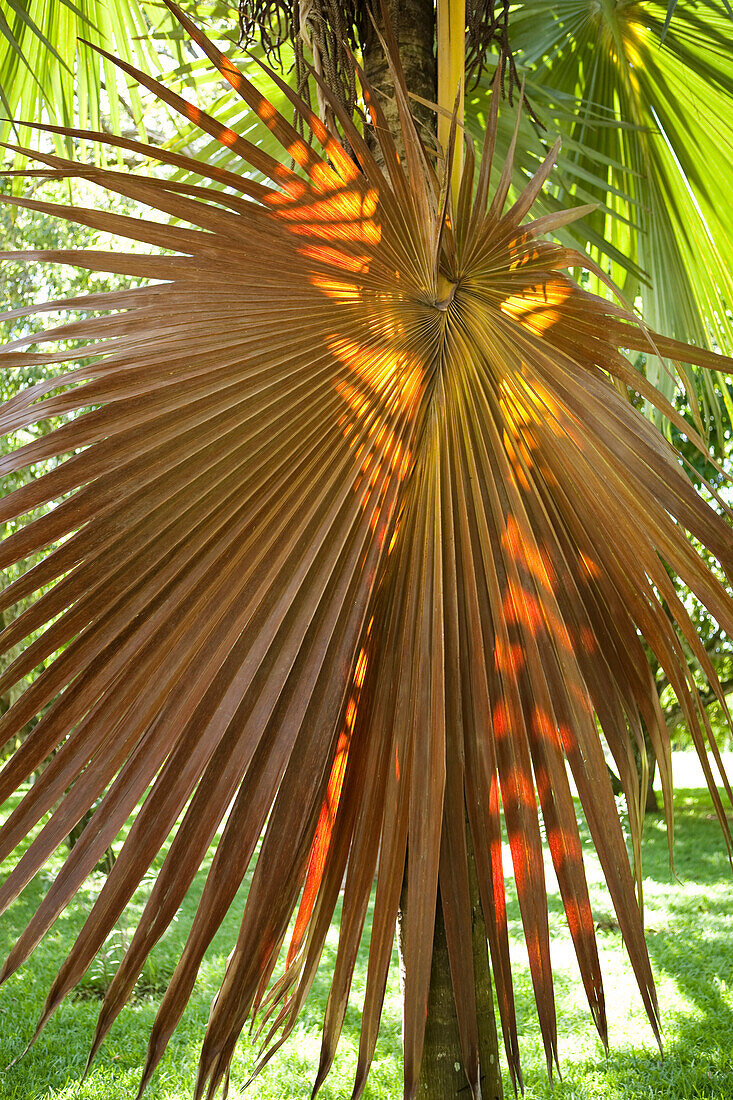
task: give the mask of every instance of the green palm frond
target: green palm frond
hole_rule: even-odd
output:
[[[613,258],[609,269],[631,300],[640,296],[644,315],[655,328],[678,339],[729,350],[733,348],[733,279],[729,258],[733,253],[733,218],[727,196],[733,192],[733,136],[727,122],[733,113],[733,27],[727,14],[709,0],[680,0],[665,35],[665,7],[649,0],[525,0],[513,16],[513,42],[540,82],[559,93],[580,97],[585,107],[562,127],[574,143],[567,156],[597,173],[599,155],[608,161],[607,177],[600,188],[590,180],[585,190],[604,204],[586,223],[596,235],[595,256],[602,259],[598,236],[636,263],[647,275],[649,286]],[[703,390],[709,406],[714,409],[722,397],[730,402],[725,385],[709,376]],[[656,382],[669,395],[671,391],[667,374],[654,361],[649,365]],[[606,196],[606,183],[630,195],[630,201],[619,195]],[[598,125],[605,115],[606,123],[619,120],[628,126]]]
[[[139,218],[19,197],[4,200],[143,243],[153,251],[28,251],[12,258],[129,274],[150,284],[73,302],[83,319],[18,339],[0,353],[4,369],[51,361],[77,365],[0,405],[1,431],[64,415],[64,425],[0,458],[0,472],[41,471],[0,501],[0,521],[55,505],[11,534],[0,550],[0,567],[49,551],[3,593],[0,608],[34,597],[0,634],[0,647],[27,646],[0,676],[0,688],[32,678],[0,722],[0,742],[42,714],[0,776],[0,802],[54,754],[0,829],[0,860],[31,837],[0,892],[2,912],[92,807],[87,826],[0,971],[2,981],[22,966],[142,801],[101,892],[48,995],[39,1030],[82,976],[170,835],[174,835],[139,923],[100,1009],[93,1054],[131,995],[148,952],[166,931],[219,829],[220,835],[192,928],[153,1025],[143,1083],[147,1084],[188,1002],[199,966],[259,848],[240,928],[204,1038],[196,1096],[208,1098],[225,1079],[246,1019],[260,1015],[267,1049],[286,1038],[312,985],[344,880],[339,940],[326,1013],[317,1088],[333,1063],[372,889],[376,885],[354,1097],[361,1097],[374,1053],[408,852],[403,1044],[406,1098],[418,1092],[439,884],[465,1068],[473,1097],[481,1094],[466,844],[470,830],[509,1067],[521,1082],[504,887],[502,828],[506,828],[548,1066],[558,1059],[541,819],[593,1017],[606,1042],[604,996],[578,827],[566,766],[571,770],[653,1029],[658,1035],[658,1009],[637,896],[643,802],[631,743],[651,739],[671,824],[670,743],[644,644],[658,660],[686,715],[728,845],[733,845],[706,746],[719,758],[689,663],[690,653],[724,708],[723,691],[669,575],[681,577],[729,634],[733,629],[733,598],[691,536],[732,576],[731,509],[706,503],[686,476],[680,456],[628,399],[629,389],[659,408],[700,452],[704,441],[622,353],[649,350],[714,371],[733,362],[648,331],[628,311],[582,289],[565,271],[592,262],[547,238],[577,216],[564,210],[526,222],[552,168],[554,150],[513,203],[506,203],[515,167],[508,157],[494,186],[498,97],[495,93],[480,159],[468,154],[455,203],[418,138],[398,68],[395,75],[405,153],[402,162],[370,88],[363,84],[384,166],[332,96],[329,101],[349,141],[349,151],[274,73],[271,77],[314,137],[312,145],[168,0],[189,35],[281,145],[278,159],[123,60],[120,68],[235,154],[229,169],[188,160],[189,182],[83,165],[48,152],[34,155],[52,176],[75,174],[156,212]],[[633,872],[598,730],[612,753],[626,795],[635,861]],[[270,984],[291,926],[281,977]]]
[[[247,138],[270,156],[279,156],[282,148],[266,125],[252,113],[232,89],[222,84],[221,77],[204,59],[197,59],[168,72],[162,78],[167,86],[185,96],[193,84],[197,103],[215,112],[217,119]],[[237,167],[237,155],[213,136],[202,141],[201,132],[194,121],[179,118],[175,133],[166,141],[165,148],[173,153],[188,154],[195,150],[195,156],[210,166],[226,171]],[[280,114],[293,118],[293,108],[283,91],[258,62],[258,55],[238,51],[236,66],[250,79],[256,79],[259,87]],[[284,70],[288,71],[288,54],[287,45],[280,49]],[[231,50],[231,42],[226,36],[220,44],[221,48]],[[184,168],[178,170],[176,178],[183,181],[188,177]],[[264,180],[263,173],[253,172],[253,178]]]
[[[583,105],[576,97],[560,95],[538,81],[529,73],[525,73],[525,95],[531,105],[532,117],[527,112],[517,119],[511,109],[501,112],[497,125],[496,146],[498,167],[494,168],[495,183],[512,146],[514,150],[511,196],[520,194],[560,135],[564,138],[556,156],[552,179],[554,186],[538,195],[537,208],[544,213],[556,213],[574,203],[598,209],[617,218],[619,206],[633,206],[633,198],[624,164],[603,151],[578,145],[567,134]],[[594,227],[585,210],[583,219],[557,229],[556,238],[572,247],[594,247],[596,251],[612,258],[621,269],[643,280],[644,273],[627,254],[618,249]],[[489,116],[492,82],[486,74],[466,96],[466,131],[480,147]],[[593,115],[593,125],[608,125],[608,121],[603,115]],[[582,162],[577,155],[579,147],[583,153]],[[609,172],[613,172],[613,183],[608,180]]]
[[[116,67],[80,41],[84,39],[114,52],[117,56],[157,72],[161,65],[150,36],[157,28],[170,24],[169,14],[161,4],[135,0],[8,0],[0,11],[0,100],[5,118],[0,124],[0,139],[6,139],[11,130],[20,133],[10,120],[37,121],[43,118],[69,127],[73,122],[99,131],[106,116],[113,131],[119,132],[123,119],[136,125],[144,135],[143,105],[134,82],[121,83]]]

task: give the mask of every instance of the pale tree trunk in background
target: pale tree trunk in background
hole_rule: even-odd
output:
[[[446,937],[439,897],[434,936],[433,958],[424,1051],[418,1093],[421,1100],[462,1100],[470,1095],[463,1067],[451,981]],[[433,0],[388,0],[388,6],[409,91],[434,103],[437,98],[435,51],[435,14]],[[473,851],[469,836],[469,863],[472,911],[474,967],[479,1024],[482,1100],[502,1100],[503,1095],[499,1065],[499,1043],[495,1017],[485,928],[479,898]],[[399,134],[398,116],[389,69],[376,33],[372,35],[363,50],[366,77],[381,95],[381,103],[393,133]],[[421,136],[434,145],[436,113],[414,102],[413,111],[421,126]],[[404,886],[397,937],[401,944],[401,929],[409,920],[406,904],[407,890]]]

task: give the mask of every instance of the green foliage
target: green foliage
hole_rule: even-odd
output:
[[[676,868],[685,888],[669,873],[666,838],[660,822],[648,819],[644,850],[647,933],[661,994],[665,1049],[663,1061],[653,1043],[585,829],[581,833],[592,884],[591,889],[614,1029],[611,1054],[606,1059],[584,1008],[579,1002],[572,951],[556,886],[549,893],[551,925],[557,960],[563,1080],[549,1086],[532,1003],[531,980],[522,956],[522,930],[516,898],[509,901],[527,1100],[733,1100],[733,886],[707,792],[681,789],[676,796]],[[110,958],[89,971],[74,998],[67,1001],[38,1044],[5,1074],[0,1094],[4,1100],[115,1100],[135,1093],[157,999],[182,946],[202,885],[207,860],[174,925],[147,962],[133,1003],[124,1011],[85,1082],[79,1085],[106,976],[127,933],[123,922],[104,948]],[[48,987],[102,884],[97,873],[26,967],[0,992],[0,1064],[18,1056],[29,1039]],[[211,998],[217,990],[249,880],[249,876],[205,960],[195,995],[150,1089],[151,1100],[177,1100],[188,1093]],[[306,1100],[318,1060],[319,1034],[328,985],[318,979],[294,1038],[246,1094],[254,1100]],[[371,1100],[390,1100],[401,1092],[400,1004],[397,968],[393,967],[375,1065],[364,1095]],[[328,1100],[340,1100],[350,1093],[367,961],[366,944],[362,946],[338,1061],[322,1092]],[[28,889],[2,926],[1,951],[7,952],[61,861],[56,860]],[[244,1041],[235,1060],[231,1095],[237,1096],[254,1061],[255,1046]],[[149,885],[143,884],[125,919],[132,925]],[[334,954],[337,929],[334,924],[326,944],[326,956]]]
[[[138,0],[59,0],[51,4],[44,0],[9,0],[0,19],[0,82],[3,113],[13,119],[36,121],[44,115],[67,125],[80,125],[100,130],[103,113],[108,114],[113,129],[119,129],[122,115],[128,113],[143,133],[143,106],[137,91],[120,82],[114,68],[78,40],[83,38],[116,51],[123,59],[158,68],[159,61],[149,37],[152,30],[169,21],[159,5]],[[0,138],[7,140],[12,127],[5,121],[0,123]]]
[[[713,0],[679,2],[666,30],[666,5],[649,0],[564,0],[552,5],[543,0],[525,0],[512,16],[512,40],[536,79],[563,97],[578,97],[579,109],[562,130],[571,144],[567,154],[580,167],[597,171],[598,158],[607,158],[606,180],[599,189],[590,181],[587,188],[601,204],[587,225],[647,274],[641,279],[614,258],[609,268],[632,302],[638,295],[646,321],[660,332],[689,342],[717,344],[727,351],[733,346],[733,278],[730,267],[733,237],[729,203],[720,200],[733,191],[733,135],[727,122],[733,109],[733,58],[730,19]],[[673,387],[658,362],[649,362],[649,377],[669,394]],[[712,378],[703,387],[703,397],[711,411],[719,409],[715,386]]]
[[[721,492],[725,498],[730,499],[720,467],[730,469],[733,462],[733,432],[729,422],[711,427],[710,440],[712,453],[718,461],[707,458],[676,428],[671,429],[672,440],[684,458],[688,475],[702,493],[712,500],[712,491]],[[678,580],[673,580],[678,594],[686,603],[695,629],[705,648],[727,693],[733,692],[733,640],[708,613],[701,603],[681,585]],[[674,695],[662,673],[657,669],[657,682],[661,700],[672,734],[675,748],[691,747],[690,736]],[[731,733],[720,706],[715,700],[709,700],[708,714],[716,740],[721,746],[732,747]],[[723,584],[726,580],[716,565],[699,543],[694,544]],[[695,662],[691,660],[691,667],[704,696],[703,679]],[[677,406],[684,410],[684,396],[679,394]],[[732,396],[733,388],[729,379],[724,384]],[[728,698],[729,705],[733,704],[733,698]]]

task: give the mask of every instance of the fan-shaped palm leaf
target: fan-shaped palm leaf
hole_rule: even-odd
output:
[[[373,881],[376,892],[355,1096],[362,1091],[374,1050],[406,860],[409,924],[405,939],[405,1095],[415,1096],[423,1040],[437,887],[440,879],[465,1065],[476,1096],[479,1076],[466,853],[466,814],[474,846],[509,1065],[519,1075],[501,851],[501,814],[506,824],[548,1064],[557,1048],[539,817],[541,812],[593,1017],[606,1039],[603,992],[566,760],[572,771],[652,1024],[657,1029],[657,1004],[626,847],[606,769],[597,719],[623,779],[638,856],[639,791],[630,739],[650,732],[670,813],[669,742],[641,639],[655,652],[687,715],[728,841],[726,819],[703,748],[710,734],[683,648],[684,639],[724,703],[716,677],[667,572],[681,575],[729,632],[733,627],[733,601],[685,536],[689,531],[732,571],[730,521],[699,498],[674,452],[624,396],[630,384],[681,425],[679,417],[618,351],[650,347],[650,335],[625,310],[584,292],[562,271],[581,257],[541,238],[570,216],[562,213],[524,224],[553,158],[505,213],[511,161],[489,197],[497,99],[477,173],[469,157],[454,207],[423,152],[397,75],[406,157],[400,164],[390,133],[378,125],[384,170],[344,114],[340,116],[359,167],[303,104],[297,106],[324,153],[306,146],[291,125],[177,12],[187,30],[297,162],[293,171],[120,61],[121,67],[270,179],[268,184],[212,172],[229,190],[184,185],[37,156],[53,173],[77,173],[177,220],[175,225],[56,205],[56,214],[162,249],[161,253],[27,253],[26,259],[118,271],[152,280],[151,285],[68,304],[91,315],[4,350],[4,367],[52,357],[80,363],[63,378],[33,387],[0,408],[4,431],[56,414],[75,414],[64,426],[2,460],[3,473],[67,455],[67,459],[0,502],[3,519],[52,500],[56,506],[5,541],[3,563],[53,548],[3,595],[3,605],[41,593],[2,633],[3,648],[50,624],[2,676],[3,685],[43,669],[0,721],[0,742],[50,704],[0,776],[0,800],[11,794],[54,749],[54,757],[0,830],[3,858],[57,805],[0,890],[4,909],[98,797],[100,804],[0,973],[4,980],[28,957],[143,798],[108,878],[48,996],[42,1025],[84,972],[169,834],[181,820],[133,939],[101,1007],[94,1051],[130,995],[145,957],[169,925],[219,826],[223,828],[190,935],[154,1024],[143,1082],[148,1080],[182,1014],[202,959],[264,834],[236,943],[205,1036],[196,1095],[205,1096],[223,1079],[247,1015],[265,1007],[269,1042],[289,1031],[313,979],[345,873],[339,944],[324,1026],[319,1084],[332,1064]],[[659,352],[717,368],[720,358],[655,336]],[[265,995],[296,908],[284,975]],[[79,341],[76,352],[22,349],[58,339]]]
[[[593,230],[646,271],[650,287],[616,266],[614,277],[625,280],[628,296],[641,295],[645,317],[659,330],[678,339],[704,344],[714,341],[727,350],[733,348],[733,281],[729,260],[733,247],[733,228],[729,208],[719,197],[733,190],[733,142],[729,128],[719,123],[733,112],[733,31],[729,16],[710,0],[679,3],[665,35],[666,8],[652,0],[564,0],[559,4],[527,0],[513,17],[513,41],[541,82],[563,94],[577,95],[587,107],[566,129],[578,146],[567,155],[597,172],[599,154],[608,158],[607,182],[630,194],[632,202],[607,197],[602,187],[595,194],[623,218],[600,211],[588,221]],[[618,127],[595,124],[593,115],[599,113],[631,125]],[[665,373],[653,362],[650,368],[663,391],[670,392]],[[718,404],[711,377],[707,382],[707,398],[712,408]]]

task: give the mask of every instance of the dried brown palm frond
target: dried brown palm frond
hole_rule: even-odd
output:
[[[375,38],[374,18],[381,15],[380,0],[238,0],[240,38],[246,45],[261,44],[271,64],[281,67],[283,47],[287,44],[293,51],[296,84],[300,95],[308,97],[308,57],[312,58],[316,71],[322,74],[329,88],[336,93],[346,111],[353,116],[358,104],[358,88],[353,54]],[[466,0],[466,66],[468,76],[478,82],[492,53],[498,51],[502,73],[502,92],[507,71],[509,75],[509,96],[520,82],[509,39],[509,1],[503,0],[500,11],[499,0]],[[296,109],[296,123],[303,123],[302,117]]]
[[[716,751],[686,656],[686,645],[725,706],[718,681],[668,573],[679,575],[730,634],[733,601],[686,535],[708,548],[730,576],[733,565],[730,513],[700,499],[673,449],[626,398],[631,387],[697,440],[693,430],[631,366],[621,349],[646,349],[720,370],[728,360],[651,335],[625,309],[582,291],[564,271],[582,258],[541,238],[575,213],[524,221],[551,168],[553,154],[506,212],[511,162],[489,196],[498,95],[477,170],[469,153],[455,206],[423,151],[397,74],[405,163],[372,103],[384,169],[334,99],[332,105],[360,166],[302,103],[295,103],[324,153],[316,153],[171,3],[185,28],[282,143],[288,168],[128,65],[123,69],[241,156],[243,175],[188,162],[200,187],[91,167],[35,153],[50,175],[77,174],[172,218],[175,224],[19,199],[6,199],[162,249],[160,254],[114,251],[24,253],[29,262],[61,262],[153,280],[149,285],[69,303],[91,315],[4,349],[4,368],[41,359],[79,362],[61,378],[29,389],[0,408],[3,431],[68,412],[69,423],[2,459],[2,472],[65,459],[0,502],[3,520],[52,501],[56,506],[6,539],[2,564],[53,548],[4,593],[3,606],[39,594],[1,635],[6,649],[48,624],[1,678],[3,688],[44,667],[0,722],[0,743],[42,711],[43,715],[0,775],[0,801],[15,791],[52,752],[52,760],[0,829],[2,859],[57,805],[0,889],[4,910],[97,799],[102,800],[0,973],[4,980],[24,962],[143,799],[102,891],[48,996],[39,1029],[80,979],[179,819],[150,898],[101,1008],[93,1054],[129,997],[149,951],[166,930],[219,828],[223,827],[192,929],[153,1026],[143,1084],[149,1080],[182,1013],[203,957],[264,834],[237,940],[204,1039],[196,1096],[210,1096],[225,1076],[247,1016],[264,1007],[268,1043],[288,1034],[312,982],[345,874],[339,944],[323,1031],[319,1085],[333,1061],[373,881],[376,893],[355,1093],[360,1096],[374,1052],[408,848],[404,1029],[405,1096],[414,1097],[423,1042],[437,886],[440,882],[464,1059],[474,1096],[479,1076],[466,845],[471,830],[509,1067],[520,1078],[502,868],[501,817],[505,821],[548,1065],[558,1058],[540,824],[541,813],[592,1014],[605,1042],[606,1020],[594,930],[566,761],[572,772],[652,1025],[658,1027],[657,1005],[630,863],[604,759],[600,728],[624,783],[636,856],[641,828],[640,794],[632,744],[651,736],[670,811],[670,745],[641,640],[655,653],[687,716],[728,844],[726,820],[704,749]],[[284,974],[266,993],[295,911]],[[22,350],[59,339],[79,342],[75,351]],[[272,183],[253,183],[244,173],[251,164]]]
[[[357,108],[358,90],[353,54],[372,31],[371,0],[238,0],[240,38],[248,46],[257,44],[262,46],[269,62],[282,68],[283,47],[287,44],[292,50],[296,89],[302,99],[309,101],[309,59],[352,118]],[[317,91],[321,116],[333,118],[319,87]],[[295,123],[299,132],[309,134],[300,111],[295,110]]]

